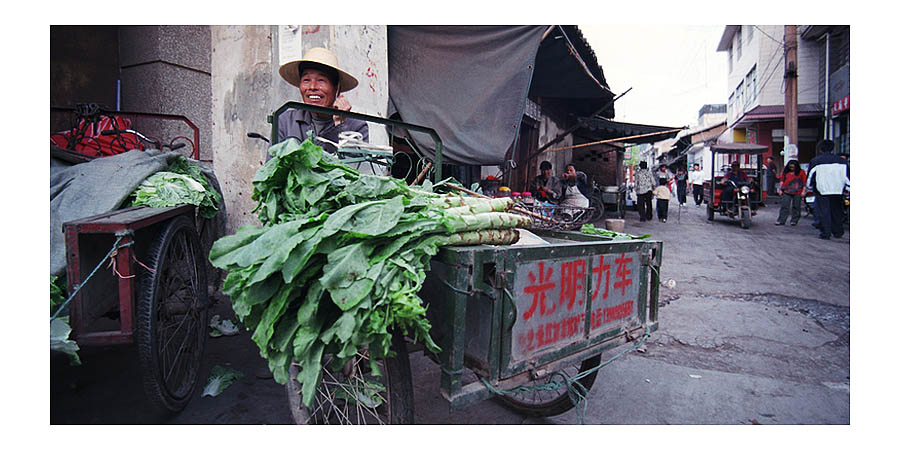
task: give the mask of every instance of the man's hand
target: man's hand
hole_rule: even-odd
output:
[[[342,93],[337,98],[334,103],[333,108],[345,111],[350,111],[352,107],[348,101]],[[340,125],[343,121],[342,117],[334,114],[333,118],[335,125]]]

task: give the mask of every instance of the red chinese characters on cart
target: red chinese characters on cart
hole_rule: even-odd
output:
[[[639,280],[639,253],[614,253],[572,258],[534,262],[519,266],[516,274],[515,297],[517,316],[512,332],[512,357],[518,361],[549,349],[556,349],[612,329],[636,315]]]

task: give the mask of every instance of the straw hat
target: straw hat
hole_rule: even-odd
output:
[[[337,56],[332,52],[324,48],[317,47],[308,49],[304,54],[302,59],[291,61],[282,65],[279,69],[279,74],[290,84],[299,87],[300,77],[300,72],[298,66],[305,63],[312,63],[326,66],[337,71],[339,75],[340,92],[346,92],[353,89],[358,85],[358,81],[352,76],[340,68],[339,68]]]

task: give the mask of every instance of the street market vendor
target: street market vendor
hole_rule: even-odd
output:
[[[552,164],[548,161],[542,161],[539,167],[540,173],[533,181],[530,190],[535,193],[535,197],[541,201],[553,203],[558,202],[562,194],[562,186],[558,177],[552,174]]]
[[[585,208],[589,207],[589,200],[587,196],[589,192],[587,177],[585,173],[577,170],[573,164],[568,164],[565,171],[562,175],[563,193],[560,205],[567,206],[571,206],[579,208]]]
[[[355,88],[358,84],[358,80],[339,67],[337,55],[324,48],[311,48],[305,52],[301,59],[288,62],[280,67],[279,74],[290,84],[298,87],[303,103],[349,111],[352,107],[342,94]],[[346,131],[357,132],[361,135],[361,140],[368,142],[369,136],[367,122],[351,118],[342,118],[337,115],[325,115],[302,110],[290,109],[279,116],[277,142],[281,142],[289,137],[294,137],[301,141],[307,138],[307,132],[312,131],[314,135],[335,143],[339,142],[341,133]],[[325,150],[333,153],[337,150],[333,145],[317,141]]]

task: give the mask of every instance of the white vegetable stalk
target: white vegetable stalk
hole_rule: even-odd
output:
[[[450,216],[455,233],[456,232],[490,229],[523,228],[531,225],[532,221],[530,218],[515,214],[503,212],[488,212],[471,215],[464,215]]]
[[[491,229],[485,230],[471,231],[451,234],[448,238],[447,245],[465,246],[468,245],[510,245],[516,243],[519,238],[519,231],[516,229],[508,229],[498,230]]]
[[[467,201],[463,205],[449,208],[446,211],[447,214],[455,215],[472,214],[491,212],[506,212],[513,206],[514,202],[511,198],[505,197],[504,198],[484,199],[479,199],[476,201]]]

